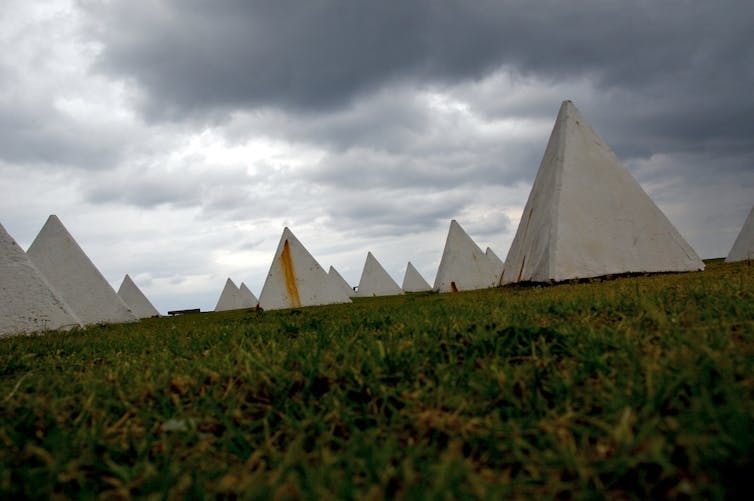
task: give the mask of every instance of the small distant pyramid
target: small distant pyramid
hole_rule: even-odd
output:
[[[434,290],[440,292],[452,292],[481,289],[495,287],[499,278],[490,260],[456,221],[452,219],[450,226],[444,250],[435,280]]]
[[[632,272],[659,272],[703,270],[704,265],[702,261],[589,124],[570,101],[563,101],[506,261],[501,283],[558,281]]]
[[[725,262],[731,262],[749,260],[754,260],[754,208],[753,206],[745,222],[726,259]]]
[[[218,312],[221,311],[227,311],[242,308],[240,305],[240,296],[239,289],[232,280],[228,278],[222,291],[214,311]]]
[[[55,292],[12,237],[6,231],[0,223],[0,337],[49,330],[64,329],[81,325],[81,323],[60,296]]]
[[[55,215],[51,215],[27,251],[27,255],[49,283],[76,315],[84,324],[107,323],[117,323],[135,321],[136,317],[130,310]]]
[[[328,275],[335,285],[341,290],[349,297],[353,297],[355,294],[354,290],[333,266],[330,266],[328,273]]]
[[[357,292],[357,297],[389,296],[392,295],[400,295],[403,291],[380,264],[370,251],[367,256],[360,280]]]
[[[117,293],[138,319],[160,316],[158,311],[147,298],[133,281],[128,274],[126,274]]]
[[[499,278],[502,274],[504,266],[504,262],[494,253],[490,247],[487,247],[485,253],[488,258],[492,264],[495,271],[495,275]]]
[[[432,288],[416,269],[409,260],[406,270],[403,281],[402,289],[406,292],[419,292],[430,291]]]
[[[341,289],[336,286],[317,262],[286,226],[282,235],[259,299],[259,306],[265,310],[271,310],[340,303],[351,303],[350,298]]]
[[[256,307],[258,303],[258,299],[256,297],[245,284],[242,282],[239,288],[239,308],[252,308]]]

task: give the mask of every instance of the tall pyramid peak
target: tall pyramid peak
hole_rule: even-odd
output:
[[[239,294],[239,289],[231,279],[227,278],[226,282],[217,303],[214,312],[234,310],[241,308]]]
[[[136,317],[122,300],[64,226],[57,216],[51,215],[27,251],[28,256],[47,281],[84,324],[129,322],[135,321]]]
[[[445,246],[435,279],[434,290],[440,292],[456,292],[466,290],[474,290],[495,287],[499,279],[491,262],[485,254],[471,238],[456,220],[451,220]]]
[[[45,279],[26,254],[0,223],[0,337],[48,330],[65,329],[81,325],[80,321],[64,301]]]
[[[360,280],[357,293],[359,297],[399,295],[403,292],[397,284],[377,260],[371,252],[368,252]]]
[[[160,315],[158,311],[147,298],[131,278],[128,274],[126,274],[117,292],[118,295],[138,318],[146,318],[158,316]]]
[[[421,275],[411,262],[409,260],[406,270],[403,281],[402,289],[406,292],[419,292],[430,291],[432,288],[426,280]]]
[[[252,308],[257,306],[258,302],[257,298],[246,285],[243,281],[239,287],[239,308]]]
[[[350,298],[335,286],[320,265],[295,236],[289,228],[285,227],[282,234],[269,271],[259,298],[259,306],[266,310],[294,308],[309,306],[351,302]]]
[[[749,260],[754,260],[754,208],[753,206],[729,253],[725,261],[730,262]]]
[[[355,293],[353,289],[337,270],[331,265],[328,272],[328,275],[335,285],[345,294],[349,297],[354,297]]]
[[[561,106],[511,248],[506,259],[501,283],[557,281],[633,272],[692,271],[704,269],[704,264],[611,150],[570,101],[564,101]]]

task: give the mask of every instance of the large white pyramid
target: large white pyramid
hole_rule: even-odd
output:
[[[415,268],[411,262],[408,262],[402,285],[402,289],[406,292],[419,292],[430,291],[432,288]]]
[[[258,303],[258,299],[256,297],[245,284],[243,281],[239,287],[239,308],[252,308],[256,307]]]
[[[450,226],[441,261],[435,279],[434,290],[440,292],[452,292],[481,289],[495,287],[499,279],[492,262],[455,220],[451,220]]]
[[[114,290],[55,215],[51,215],[27,251],[28,256],[54,289],[84,324],[107,323],[115,323],[135,321],[136,317]]]
[[[293,308],[309,306],[351,302],[350,298],[339,288],[332,281],[327,274],[286,226],[282,235],[259,299],[259,306],[266,310]]]
[[[120,297],[131,310],[137,318],[146,318],[160,316],[158,311],[133,281],[128,274],[126,274],[117,292]]]
[[[617,158],[612,151],[580,114],[571,101],[563,101],[512,245],[507,257],[501,283],[558,281],[632,272],[661,272],[703,270],[703,262]]]
[[[219,298],[214,311],[218,312],[221,311],[227,311],[242,308],[239,293],[239,289],[232,280],[228,278]]]
[[[347,296],[352,297],[356,294],[353,289],[334,267],[330,266],[328,273],[328,275],[337,287],[344,292]]]
[[[731,262],[747,260],[754,260],[754,208],[753,206],[744,224],[725,261],[727,262]]]
[[[63,329],[81,325],[80,321],[44,278],[17,243],[0,224],[0,337],[46,330]]]
[[[504,266],[504,262],[494,253],[490,247],[487,247],[485,253],[488,258],[492,264],[495,271],[495,275],[499,278],[502,274]]]
[[[358,287],[357,292],[357,297],[368,297],[381,296],[400,295],[403,291],[386,271],[372,254],[368,252]]]

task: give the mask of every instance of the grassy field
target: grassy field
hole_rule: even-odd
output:
[[[68,333],[0,340],[0,497],[200,497],[208,493],[249,498],[543,498],[728,498],[747,495],[754,466],[754,265],[712,263],[704,273],[658,275],[548,287],[510,288],[444,295],[429,294],[362,300],[354,304],[276,312],[235,312],[152,319],[137,324],[96,327]]]

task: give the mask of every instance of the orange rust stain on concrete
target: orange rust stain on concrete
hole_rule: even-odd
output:
[[[290,247],[287,239],[284,243],[284,247],[281,255],[281,259],[283,267],[285,282],[288,294],[293,308],[301,307],[301,302],[298,289],[296,283],[296,279],[295,272],[292,261]]]

